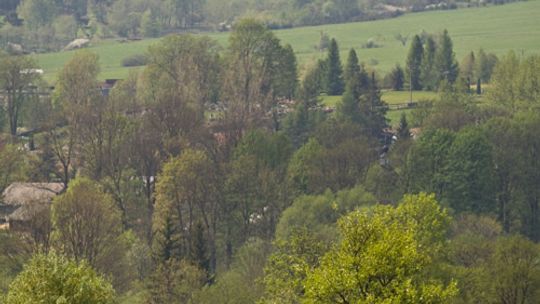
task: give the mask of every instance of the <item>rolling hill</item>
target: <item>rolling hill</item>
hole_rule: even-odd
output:
[[[356,49],[361,61],[383,73],[388,72],[397,62],[403,65],[409,44],[404,46],[393,37],[398,33],[404,36],[417,34],[422,32],[437,33],[447,28],[452,38],[457,59],[460,60],[469,51],[484,48],[486,51],[501,55],[512,49],[518,52],[535,53],[540,51],[540,0],[525,1],[499,6],[443,11],[435,11],[407,14],[398,18],[365,22],[305,27],[276,31],[276,35],[285,43],[290,43],[296,52],[301,64],[306,65],[323,56],[314,46],[318,43],[321,31],[326,32],[331,37],[336,38],[340,46],[343,61],[350,47]],[[122,59],[130,55],[144,53],[149,45],[159,40],[157,38],[126,43],[121,43],[115,40],[108,40],[95,43],[90,49],[99,55],[102,66],[101,78],[124,78],[131,69],[120,66]],[[72,51],[36,55],[36,59],[45,71],[45,78],[53,83],[56,73],[73,54]],[[227,43],[228,33],[209,33],[208,35],[224,45]],[[381,47],[368,49],[360,47],[369,39],[373,39]]]

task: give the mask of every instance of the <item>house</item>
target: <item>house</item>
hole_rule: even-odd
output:
[[[53,198],[58,194],[63,191],[64,187],[63,183],[13,183],[5,189],[2,195],[2,201],[0,204],[0,211],[4,213],[4,218],[0,223],[3,224],[4,229],[17,230],[24,230],[25,224],[33,220],[34,216],[49,209]]]

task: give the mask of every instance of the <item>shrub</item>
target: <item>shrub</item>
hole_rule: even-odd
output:
[[[124,67],[128,67],[143,66],[147,64],[147,56],[143,54],[136,54],[127,57],[122,60],[122,66]]]

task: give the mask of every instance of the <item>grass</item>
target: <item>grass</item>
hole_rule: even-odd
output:
[[[540,48],[540,0],[533,0],[497,6],[443,11],[435,11],[407,14],[397,18],[366,22],[305,27],[275,31],[276,35],[285,43],[290,43],[297,54],[300,64],[309,65],[325,55],[315,50],[314,46],[318,43],[321,31],[325,32],[337,39],[341,49],[342,61],[350,48],[355,48],[361,61],[368,63],[377,61],[379,63],[371,67],[385,74],[398,62],[403,66],[409,45],[403,46],[394,38],[394,34],[411,35],[420,33],[424,30],[431,33],[437,33],[447,28],[453,40],[457,59],[460,60],[467,52],[481,48],[499,55],[503,54],[512,49],[519,52],[538,53]],[[158,39],[149,39],[140,41],[125,43],[109,40],[96,43],[90,49],[100,56],[102,67],[101,78],[124,78],[130,71],[138,68],[125,68],[121,66],[122,59],[130,55],[144,53],[149,45],[155,43]],[[36,55],[37,60],[45,71],[45,78],[50,81],[55,79],[56,74],[66,61],[72,57],[75,52],[61,52]],[[362,49],[361,45],[370,38],[374,38],[383,47],[372,49]],[[220,44],[226,45],[228,33],[212,33],[208,35],[217,40]]]
[[[410,97],[410,93],[407,91],[382,91],[382,100],[391,105],[394,104],[401,104],[409,102]],[[415,101],[432,99],[436,99],[438,95],[436,92],[418,91],[412,91],[413,100]],[[325,106],[336,106],[338,102],[342,99],[342,96],[321,96],[322,102]]]
[[[382,100],[389,104],[396,104],[407,103],[410,97],[410,93],[406,91],[382,91]],[[401,109],[399,110],[391,110],[387,111],[386,117],[389,121],[389,125],[394,126],[398,126],[400,118],[402,112],[408,116],[412,109]],[[413,91],[413,99],[414,101],[430,99],[436,99],[438,95],[434,92],[418,91]],[[321,101],[323,105],[328,106],[335,107],[339,103],[343,96],[321,96]]]

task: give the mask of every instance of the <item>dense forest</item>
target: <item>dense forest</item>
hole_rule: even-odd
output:
[[[0,47],[7,48],[9,43],[19,45],[25,52],[43,52],[62,49],[75,38],[96,40],[117,37],[136,39],[144,37],[158,37],[169,33],[191,31],[227,31],[239,19],[245,17],[256,18],[263,21],[270,28],[275,29],[306,25],[311,25],[369,20],[395,17],[407,12],[440,9],[455,9],[461,7],[481,6],[511,2],[507,0],[468,0],[464,1],[444,0],[390,0],[380,1],[358,0],[277,0],[265,1],[243,0],[59,0],[3,0],[0,4]]]
[[[79,51],[62,69],[52,90],[42,78],[32,57],[4,53],[0,54],[1,125],[0,158],[0,303],[489,303],[536,303],[540,295],[540,130],[540,55],[510,52],[499,58],[483,50],[473,50],[458,63],[448,31],[413,36],[403,62],[385,76],[368,69],[353,48],[345,59],[340,57],[339,41],[328,37],[326,56],[300,75],[293,47],[282,44],[264,21],[251,17],[234,22],[226,49],[207,36],[187,34],[169,35],[147,50],[145,68],[120,81],[101,81],[98,55],[86,50]],[[136,1],[78,1],[28,0],[16,9],[18,21],[26,5],[46,5],[26,12],[51,14],[37,17],[39,31],[65,17],[77,25],[88,16],[115,28],[108,18]],[[381,96],[382,86],[398,90],[437,90],[437,99],[410,101],[398,124],[391,126],[386,115],[390,109]],[[222,2],[184,1],[194,7],[189,16],[154,14],[152,8],[139,10],[142,17],[175,27],[194,26],[196,11]],[[308,6],[345,5],[351,1],[294,1],[292,13],[299,14]],[[273,9],[272,1],[240,5],[248,11],[260,4],[257,14]],[[320,98],[325,95],[342,95],[336,107],[325,106]],[[18,1],[2,2],[2,9],[12,12]],[[223,16],[200,15],[206,20],[223,20]],[[369,3],[353,3],[358,12]],[[23,27],[33,24],[25,16]],[[151,8],[153,1],[140,1]],[[156,1],[156,8],[169,1]]]

